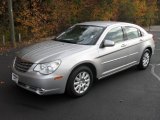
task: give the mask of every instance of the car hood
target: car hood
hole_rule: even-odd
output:
[[[62,59],[62,58],[70,55],[79,52],[89,49],[91,47],[88,45],[82,45],[67,43],[61,42],[50,40],[43,42],[24,48],[17,53],[17,56],[24,60],[29,61],[35,63],[39,63],[50,62],[58,59]]]

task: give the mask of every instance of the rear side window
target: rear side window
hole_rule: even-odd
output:
[[[138,30],[139,36],[140,37],[144,36],[144,33],[142,31]]]
[[[136,28],[127,26],[126,28],[125,26],[125,31],[128,39],[133,39],[141,37],[142,35],[140,30]]]
[[[121,27],[118,27],[111,29],[107,34],[105,37],[105,40],[111,40],[115,42],[120,42],[124,40],[124,38],[123,31]]]

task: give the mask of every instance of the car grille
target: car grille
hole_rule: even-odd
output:
[[[32,63],[17,57],[15,61],[15,69],[18,71],[23,72],[27,72],[29,68],[34,64]]]

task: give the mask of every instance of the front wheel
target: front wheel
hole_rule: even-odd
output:
[[[71,73],[71,74],[68,80],[66,88],[66,93],[73,97],[78,97],[82,96],[86,94],[90,88],[93,82],[93,74],[91,70],[86,66],[81,66],[77,68]]]
[[[147,49],[143,52],[139,65],[138,64],[138,68],[142,70],[146,69],[149,65],[151,57],[151,51]]]

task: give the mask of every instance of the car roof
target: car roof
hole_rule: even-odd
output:
[[[116,24],[130,24],[128,23],[123,22],[111,21],[92,21],[88,22],[79,23],[76,25],[91,25],[96,26],[105,27]]]

